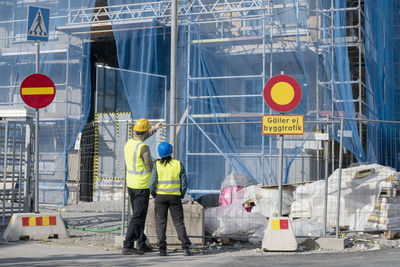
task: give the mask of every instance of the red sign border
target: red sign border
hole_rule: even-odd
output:
[[[55,98],[56,90],[54,83],[49,77],[43,74],[39,73],[33,73],[35,74],[31,74],[25,78],[22,82],[20,86],[20,95],[25,104],[32,108],[39,109],[44,108],[51,104]],[[28,96],[22,94],[22,90],[24,83],[26,83],[30,79],[34,79],[34,78],[45,81],[54,88],[54,93],[51,99],[44,103],[39,103],[34,104],[28,101],[27,101],[26,97]],[[37,85],[33,87],[39,87]],[[42,99],[47,99],[45,98],[44,98]]]
[[[292,77],[288,75],[280,74],[282,75],[278,75],[274,76],[268,80],[264,88],[263,93],[264,99],[267,105],[272,109],[278,112],[287,112],[292,110],[296,108],[300,102],[302,97],[302,92],[301,87],[297,81],[297,80]],[[275,102],[274,101],[271,96],[272,87],[279,82],[285,82],[291,85],[294,91],[294,96],[291,102],[285,105],[281,105]]]

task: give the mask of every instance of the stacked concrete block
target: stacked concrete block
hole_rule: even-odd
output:
[[[395,230],[400,228],[400,186],[399,182],[396,177],[393,176],[388,178],[386,182],[385,187],[382,187],[381,192],[371,215],[368,220],[367,228],[374,230],[381,230],[385,231],[385,235],[390,238],[394,237],[399,231]]]
[[[183,203],[184,215],[184,221],[186,228],[187,233],[192,243],[201,244],[205,241],[201,236],[204,236],[204,208],[199,204],[195,202]],[[146,221],[145,229],[145,233],[148,237],[150,243],[155,244],[157,243],[156,230],[156,226],[154,208],[154,199],[150,200]],[[182,244],[177,237],[177,235],[170,213],[168,213],[168,218],[166,234],[167,236],[167,244]],[[191,237],[189,236],[199,236],[197,237]]]

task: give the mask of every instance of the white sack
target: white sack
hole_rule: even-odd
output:
[[[253,233],[262,227],[266,227],[267,223],[267,219],[263,215],[247,212],[244,208],[241,203],[237,203],[224,206],[213,208],[206,209],[205,214],[205,229],[214,234],[212,235],[220,235],[243,236],[247,236]]]
[[[299,219],[291,221],[292,228],[295,235],[296,236],[305,236],[316,237],[323,236],[324,234],[324,229],[323,224],[320,223],[314,220],[306,219]]]
[[[243,202],[249,200],[253,200],[255,205],[250,212],[254,213],[258,213],[263,215],[268,218],[275,216],[278,212],[279,206],[278,201],[279,193],[278,189],[273,189],[269,188],[267,189],[256,186],[249,186],[243,189],[242,188],[243,194]],[[288,192],[284,191],[282,193],[282,215],[286,215],[290,213],[290,208],[293,198]]]

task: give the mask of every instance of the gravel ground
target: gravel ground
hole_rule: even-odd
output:
[[[342,251],[338,251],[321,249],[317,247],[307,246],[307,242],[299,245],[298,251],[294,252],[267,252],[271,255],[279,255],[283,254],[287,255],[296,254],[334,253],[356,252],[378,250],[386,248],[400,248],[400,239],[389,240],[381,234],[359,234],[353,233],[346,236],[349,238],[349,246]],[[121,233],[113,234],[109,234],[88,232],[79,230],[69,229],[70,239],[48,239],[35,242],[43,242],[49,245],[54,246],[92,247],[107,251],[120,251],[120,248],[114,247],[114,238]],[[249,242],[232,240],[221,242],[218,240],[207,240],[205,245],[196,245],[191,251],[195,254],[214,254],[227,253],[233,256],[255,256],[266,255],[261,249],[261,244],[254,244]],[[180,251],[179,246],[168,245],[169,252]]]

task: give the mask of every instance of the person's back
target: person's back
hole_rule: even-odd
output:
[[[152,128],[148,120],[143,118],[138,120],[134,127],[134,137],[126,142],[124,149],[124,153],[126,168],[126,180],[130,202],[133,212],[127,231],[122,250],[122,254],[126,255],[135,254],[142,254],[153,250],[144,242],[148,239],[144,233],[145,220],[147,213],[150,192],[149,189],[149,185],[153,167],[153,163],[148,145],[143,142],[157,131],[161,127],[161,123],[156,124],[156,126]],[[137,241],[138,250],[134,248],[134,242]]]
[[[125,162],[127,170],[126,179],[127,187],[135,189],[148,189],[151,176],[151,170],[146,166],[145,161],[142,157],[143,150],[148,146],[141,141],[142,140],[129,139],[126,143],[124,148]]]
[[[182,248],[185,256],[190,256],[189,248],[191,243],[187,235],[184,223],[183,207],[181,200],[185,195],[187,187],[186,173],[182,163],[178,160],[172,158],[172,145],[166,142],[162,142],[158,147],[158,151],[161,158],[156,161],[156,165],[153,170],[149,188],[151,193],[155,199],[156,232],[161,256],[166,256],[166,233],[168,210],[169,209],[175,226],[178,237],[182,244]]]

